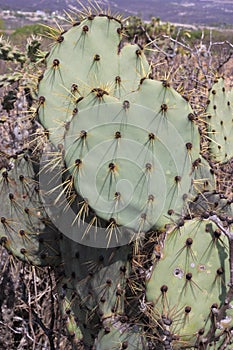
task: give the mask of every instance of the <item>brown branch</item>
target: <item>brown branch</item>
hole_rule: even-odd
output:
[[[53,335],[53,331],[45,326],[41,319],[40,318],[35,312],[34,310],[31,310],[33,316],[35,321],[41,328],[44,332],[48,338],[50,346],[50,350],[55,350]]]

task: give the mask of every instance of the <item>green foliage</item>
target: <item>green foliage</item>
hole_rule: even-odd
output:
[[[201,39],[202,37],[203,39],[202,40],[203,44],[207,44],[209,43],[210,33],[210,29],[209,29],[203,28],[205,29],[194,29],[190,30],[190,41],[195,43],[199,43]],[[232,37],[232,31],[227,29],[223,30],[213,29],[212,31],[211,29],[211,34],[213,42],[218,42],[231,41]]]
[[[11,35],[12,40],[16,41],[16,40],[20,39],[21,42],[23,40],[23,38],[27,38],[32,35],[35,35],[46,34],[47,30],[43,25],[39,24],[33,24],[31,25],[26,25],[18,28],[14,30],[14,31]]]
[[[168,22],[164,23],[161,22],[160,18],[158,18],[152,17],[149,23],[148,22],[144,22],[140,17],[134,16],[132,16],[127,19],[126,25],[127,24],[126,30],[127,38],[129,41],[133,40],[136,36],[141,40],[145,39],[146,43],[148,39],[146,35],[145,34],[145,30],[149,36],[152,40],[162,35],[173,35],[176,30],[175,26]]]
[[[2,19],[0,19],[0,34],[1,32],[1,31],[5,29],[5,27],[4,20]]]

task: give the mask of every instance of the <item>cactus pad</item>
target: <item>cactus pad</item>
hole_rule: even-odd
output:
[[[116,224],[132,229],[136,232],[144,232],[152,228],[162,227],[167,221],[168,212],[173,213],[180,213],[184,204],[184,196],[189,192],[193,178],[194,162],[199,158],[199,135],[193,124],[193,115],[189,104],[178,94],[172,89],[165,86],[160,82],[145,79],[137,92],[128,95],[127,100],[101,104],[79,111],[70,122],[65,135],[64,145],[66,165],[74,179],[74,185],[78,193],[87,200],[99,217]],[[145,89],[149,88],[144,99]]]
[[[116,249],[104,249],[88,247],[75,242],[63,235],[60,242],[66,280],[63,287],[63,295],[62,299],[63,309],[63,313],[69,316],[67,320],[70,329],[75,329],[79,327],[83,333],[85,345],[91,345],[95,337],[97,337],[102,320],[110,319],[116,315],[123,315],[125,311],[125,306],[126,282],[130,272],[130,265],[129,256],[130,248],[126,246]],[[76,315],[75,319],[72,315]]]
[[[39,85],[39,118],[44,127],[50,131],[50,140],[56,145],[62,140],[63,130],[58,130],[71,115],[76,105],[76,101],[85,96],[93,89],[101,89],[107,91],[107,93],[118,98],[122,99],[127,93],[136,89],[141,78],[146,76],[149,72],[149,66],[142,50],[136,45],[126,45],[121,49],[121,45],[123,26],[120,20],[115,19],[106,15],[100,15],[87,18],[82,20],[80,24],[74,26],[66,32],[60,35],[58,40],[47,58],[47,69]]]
[[[210,148],[210,158],[221,163],[230,159],[233,155],[233,143],[232,139],[233,125],[233,90],[227,91],[224,84],[224,80],[221,78],[218,82],[214,84],[210,92],[209,98],[209,102],[208,107],[206,112],[207,116],[208,130],[208,136],[211,140],[209,148]]]
[[[9,251],[22,260],[38,265],[44,265],[51,264],[56,265],[60,263],[60,257],[59,248],[57,240],[57,232],[49,222],[44,209],[40,200],[39,187],[34,175],[33,164],[27,154],[12,161],[10,165],[13,169],[2,169],[0,175],[0,189],[1,207],[0,214],[1,218],[0,229],[1,244]]]
[[[107,319],[104,323],[104,329],[99,333],[95,349],[98,350],[122,350],[126,349],[131,350],[142,350],[147,348],[141,329],[135,329],[126,324],[122,324],[119,320],[109,321]]]
[[[169,323],[169,329],[176,338],[174,341],[174,349],[178,349],[197,346],[208,341],[214,343],[214,339],[208,339],[208,332],[211,326],[211,322],[214,318],[214,311],[218,310],[224,303],[228,288],[227,287],[230,278],[229,271],[229,255],[227,238],[221,234],[215,225],[208,220],[200,221],[194,219],[185,223],[183,227],[177,228],[168,233],[165,240],[161,242],[162,246],[160,259],[155,262],[155,267],[151,277],[147,282],[147,300],[153,302],[154,308],[154,317],[165,325]],[[232,310],[228,309],[227,314],[230,321],[227,327],[232,327]]]

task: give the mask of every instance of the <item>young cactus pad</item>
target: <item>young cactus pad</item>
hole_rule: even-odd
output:
[[[26,155],[11,162],[12,169],[8,170],[3,168],[0,173],[0,200],[1,204],[0,213],[1,220],[0,225],[0,234],[1,244],[9,251],[22,260],[37,265],[48,265],[46,264],[58,265],[60,262],[59,246],[56,238],[57,232],[49,222],[40,200],[39,187],[34,178],[34,172],[31,159]]]
[[[76,191],[85,199],[98,216],[108,221],[114,226],[119,225],[132,229],[138,233],[147,231],[152,228],[162,228],[168,221],[167,215],[181,213],[184,203],[184,199],[190,189],[193,176],[193,163],[199,158],[199,135],[194,125],[192,111],[188,103],[174,90],[160,82],[146,79],[141,84],[138,91],[127,96],[128,100],[97,104],[81,110],[71,120],[65,134],[64,143],[65,163],[73,178]],[[149,87],[144,102],[144,84]],[[109,95],[103,100],[107,102]]]
[[[147,300],[152,302],[154,306],[154,319],[159,322],[164,319],[169,320],[169,331],[177,337],[174,341],[174,349],[178,349],[197,346],[208,341],[214,343],[214,335],[208,340],[208,336],[211,324],[211,320],[215,321],[214,314],[224,303],[228,288],[227,286],[230,278],[229,269],[229,260],[227,239],[219,230],[215,225],[208,220],[199,221],[194,219],[185,223],[183,227],[176,228],[166,235],[165,240],[161,242],[160,260],[155,261],[155,265],[151,278],[147,281],[146,292]],[[232,318],[233,314],[230,308],[227,312],[229,322],[227,327],[232,327],[233,323]],[[222,320],[218,320],[220,330]]]
[[[210,140],[209,149],[210,147],[210,158],[221,163],[228,160],[233,157],[233,140],[232,136],[233,130],[233,90],[227,91],[224,84],[224,79],[220,78],[218,82],[214,84],[210,92],[209,98],[209,102],[208,107],[206,112],[207,116],[208,130],[208,136]]]
[[[63,128],[59,129],[71,116],[76,106],[76,101],[86,96],[92,89],[100,89],[107,90],[107,93],[118,98],[122,99],[127,93],[136,89],[141,78],[146,76],[149,72],[149,65],[142,50],[136,45],[130,45],[128,44],[121,48],[121,44],[123,28],[121,21],[106,15],[90,16],[59,36],[56,43],[47,58],[47,69],[39,85],[39,118],[44,127],[48,129],[50,133],[50,139],[56,145],[62,140],[63,132]]]
[[[57,287],[59,295],[60,308],[63,320],[65,323],[68,332],[74,346],[79,346],[83,339],[83,335],[78,325],[80,322],[80,315],[82,315],[83,311],[81,311],[80,307],[77,307],[77,297],[73,294],[73,289],[68,279],[62,278],[59,283]],[[79,317],[78,322],[76,314]]]

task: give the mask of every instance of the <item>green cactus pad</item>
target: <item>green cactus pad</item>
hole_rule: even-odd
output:
[[[93,340],[96,336],[96,330],[95,328],[97,324],[98,315],[94,317],[94,322],[93,319],[93,313],[91,318],[92,324],[90,321],[90,310],[86,307],[85,302],[88,294],[87,292],[84,296],[80,296],[75,289],[72,282],[72,279],[64,277],[61,280],[58,286],[60,309],[61,307],[61,313],[66,325],[67,331],[75,349],[78,345],[83,344],[86,346],[90,346],[93,344]]]
[[[39,85],[39,118],[44,127],[50,131],[50,139],[57,145],[62,138],[63,132],[53,134],[71,115],[77,100],[81,97],[85,97],[93,89],[101,89],[106,91],[111,95],[117,98],[123,98],[127,93],[136,89],[141,78],[145,76],[149,73],[149,66],[142,50],[136,45],[126,45],[121,50],[120,46],[123,28],[120,21],[104,15],[83,20],[79,25],[74,26],[61,36],[60,39],[53,48],[47,59],[47,69]]]
[[[3,168],[0,173],[0,196],[1,202],[0,215],[1,219],[0,228],[0,232],[1,244],[14,255],[22,260],[38,265],[58,265],[60,262],[59,246],[57,240],[57,230],[50,224],[44,209],[40,200],[39,187],[35,177],[32,163],[28,155],[26,155],[11,162],[12,169],[8,169]]]
[[[160,259],[155,262],[155,266],[151,278],[147,281],[146,292],[147,300],[153,302],[154,308],[154,317],[158,322],[162,322],[163,326],[169,323],[169,328],[172,334],[176,335],[177,340],[174,340],[174,349],[193,347],[205,341],[207,335],[211,324],[211,319],[213,314],[211,310],[219,308],[224,302],[228,290],[229,274],[229,265],[228,242],[226,237],[220,233],[219,229],[214,224],[207,220],[202,221],[192,220],[185,223],[183,227],[180,227],[167,234],[165,240],[161,242],[162,247]],[[232,310],[226,310],[230,317],[232,317]],[[232,319],[227,327],[232,327],[233,322]]]
[[[62,317],[65,322],[66,327],[73,344],[76,346],[80,345],[83,339],[83,335],[78,325],[79,322],[76,315],[80,315],[82,312],[80,308],[76,309],[73,305],[77,306],[77,301],[73,294],[73,289],[69,281],[65,278],[63,278],[59,283],[57,287],[58,293],[59,293],[60,307]],[[75,309],[75,314],[74,312]]]
[[[140,329],[135,329],[126,324],[122,324],[119,320],[115,319],[117,320],[111,321],[106,320],[104,323],[104,328],[99,334],[96,343],[95,350],[122,350],[126,349],[131,350],[140,350],[147,349],[146,343],[143,337],[143,331]]]
[[[198,132],[194,122],[196,118],[189,103],[165,81],[162,82],[149,79],[142,79],[139,88],[135,93],[129,94],[127,98],[130,102],[135,103],[155,111],[155,117],[159,126],[158,119],[161,125],[165,125],[167,120],[173,124],[176,129],[176,131],[185,142],[192,142],[195,150],[199,152],[199,141]],[[175,138],[176,134],[172,137]]]
[[[130,250],[127,246],[120,247],[116,252],[114,249],[105,249],[88,247],[75,242],[64,236],[60,243],[66,276],[70,278],[74,289],[90,312],[98,305],[101,318],[109,317],[116,313],[123,314],[124,306],[124,298],[126,283],[126,278],[128,277],[130,270],[129,262],[127,261]]]
[[[62,293],[63,313],[70,316],[67,319],[70,329],[75,329],[75,323],[81,330],[84,336],[85,345],[89,345],[93,344],[93,339],[97,337],[102,320],[118,315],[123,315],[125,311],[125,304],[126,282],[130,272],[130,248],[126,246],[118,249],[103,249],[84,246],[70,239],[63,235],[60,239],[60,243],[64,269],[66,280],[63,284]],[[75,320],[72,315],[76,315]]]
[[[227,91],[224,84],[224,80],[221,78],[218,82],[214,84],[210,92],[209,98],[209,102],[208,107],[206,111],[206,115],[208,126],[208,137],[211,141],[209,147],[210,154],[210,158],[218,162],[223,162],[229,160],[233,155],[233,141],[232,137],[233,127],[233,90]]]
[[[189,192],[193,178],[193,164],[199,157],[199,135],[193,124],[193,120],[190,116],[191,110],[187,102],[172,89],[165,87],[162,83],[145,79],[138,92],[129,94],[129,99],[122,102],[107,103],[79,111],[73,118],[65,135],[64,147],[65,151],[65,160],[67,167],[74,178],[74,185],[78,193],[87,200],[98,216],[129,228],[137,232],[143,232],[153,228],[161,228],[167,221],[168,212],[181,213],[184,203],[184,196]],[[148,108],[142,104],[141,91],[144,97],[144,84],[150,86],[151,102]]]
[[[200,155],[194,163],[193,161],[193,167],[192,165],[193,171],[193,185],[191,190],[191,194],[194,195],[199,194],[206,191],[214,191],[216,188],[216,179],[214,173],[211,168],[208,162]]]

